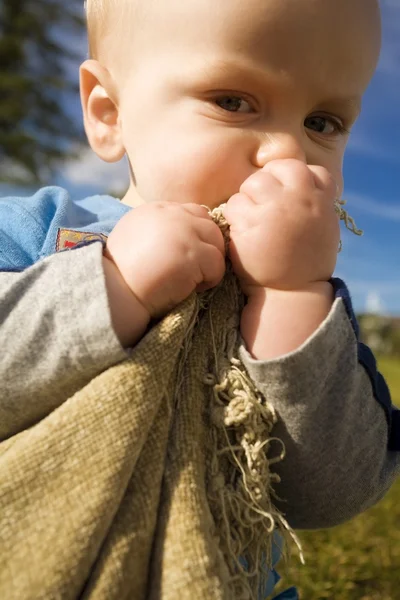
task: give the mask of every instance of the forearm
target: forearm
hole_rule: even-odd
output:
[[[281,483],[273,487],[282,501],[278,506],[283,510],[292,526],[298,528],[320,528],[338,524],[354,516],[379,500],[400,473],[400,452],[388,449],[400,446],[399,419],[393,419],[391,424],[386,411],[390,406],[390,399],[382,379],[373,369],[369,373],[361,362],[357,340],[343,301],[337,299],[328,317],[302,347],[285,356],[268,361],[254,360],[243,347],[241,357],[251,377],[266,399],[274,405],[278,415],[278,422],[272,434],[284,443],[286,453],[284,459],[273,467],[281,478]],[[279,454],[281,446],[271,447],[271,455]],[[371,373],[382,383],[376,387],[373,383]]]
[[[150,321],[150,316],[148,312],[134,295],[129,288],[113,262],[103,256],[103,265],[112,323],[116,334],[123,347],[129,347],[135,345],[138,340],[143,336]]]
[[[127,357],[114,331],[111,320],[102,261],[102,244],[96,243],[83,248],[57,254],[42,261],[20,273],[0,272],[0,344],[4,350],[0,364],[0,380],[2,384],[0,403],[0,439],[10,436],[43,418],[98,374]],[[32,403],[21,402],[31,397]]]
[[[301,290],[292,291],[268,289],[258,289],[249,295],[248,301],[243,311],[241,319],[241,334],[251,355],[256,359],[267,360],[290,353],[300,347],[318,328],[330,312],[333,301],[333,290],[330,282],[320,282],[309,285]]]

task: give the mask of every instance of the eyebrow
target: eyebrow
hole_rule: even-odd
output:
[[[201,66],[200,65],[199,71],[209,75],[210,74],[217,77],[222,76],[226,76],[231,74],[240,75],[246,78],[254,80],[269,77],[273,78],[273,73],[266,70],[265,68],[259,67],[250,61],[246,61],[242,59],[233,59],[215,60],[212,56],[210,59],[206,58]]]
[[[260,67],[250,61],[246,61],[242,59],[228,59],[216,60],[211,56],[206,58],[202,57],[202,61],[198,67],[198,74],[217,79],[231,76],[240,77],[244,84],[257,82],[260,86],[264,87],[267,79],[272,86],[275,80],[282,84],[283,72],[275,73],[271,70]],[[360,115],[362,104],[362,97],[359,95],[353,95],[349,96],[337,94],[335,95],[323,97],[319,105],[325,105],[339,109],[348,111],[355,119]]]

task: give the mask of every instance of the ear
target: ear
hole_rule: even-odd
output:
[[[90,144],[95,153],[106,162],[115,162],[121,160],[125,154],[119,122],[119,111],[115,86],[108,70],[94,60],[87,60],[80,66],[80,91],[85,130]]]

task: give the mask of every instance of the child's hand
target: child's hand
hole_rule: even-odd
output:
[[[213,287],[219,283],[225,271],[224,246],[223,237],[219,228],[210,218],[206,209],[198,205],[159,202],[139,206],[127,214],[118,222],[108,238],[105,256],[113,261],[131,292],[152,318],[162,316],[190,295],[193,290],[201,291]]]
[[[253,286],[281,290],[300,290],[315,282],[327,281],[331,276],[335,266],[340,236],[338,219],[335,209],[336,183],[324,167],[308,166],[298,160],[287,159],[271,161],[261,170],[248,178],[242,185],[239,192],[228,201],[224,214],[230,225],[231,242],[230,251],[233,267],[241,282],[244,292],[249,294]]]

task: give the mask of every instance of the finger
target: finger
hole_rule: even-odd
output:
[[[248,179],[244,181],[240,188],[240,192],[246,194],[254,203],[259,204],[264,202],[267,197],[281,190],[282,184],[275,176],[273,173],[269,173],[263,169],[251,175]]]
[[[309,165],[309,169],[313,176],[314,182],[317,188],[330,194],[334,198],[339,197],[339,186],[332,174],[325,168],[317,165]]]
[[[225,253],[225,244],[223,235],[219,227],[211,220],[200,219],[196,219],[194,224],[195,230],[200,240],[205,243],[215,247],[224,257]]]
[[[307,187],[315,187],[314,176],[306,163],[296,159],[278,159],[269,162],[262,170],[264,172],[272,175],[285,187],[290,188]]]
[[[208,210],[205,206],[199,205],[192,203],[186,203],[181,205],[184,210],[189,213],[197,217],[203,218],[211,221],[211,217]]]
[[[247,220],[246,217],[254,206],[255,204],[254,202],[247,194],[239,192],[231,197],[223,208],[223,214],[228,223],[231,225],[239,220]]]
[[[207,244],[202,244],[201,250],[200,269],[204,280],[196,288],[197,291],[204,291],[218,285],[224,276],[226,265],[224,256],[215,246]]]

